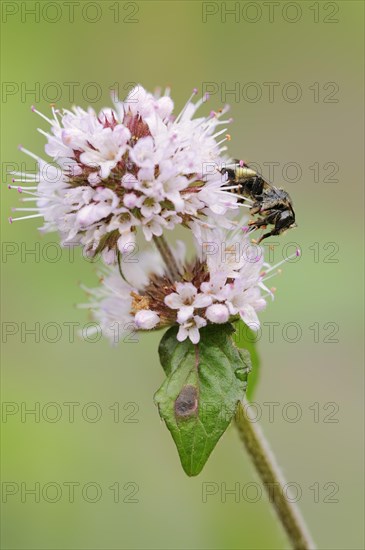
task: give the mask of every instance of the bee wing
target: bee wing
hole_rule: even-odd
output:
[[[277,187],[259,172],[257,171],[256,170],[256,175],[262,178],[264,182],[266,188],[272,189],[274,194],[280,197],[280,201],[281,200],[286,203],[287,208],[291,210],[292,214],[294,215],[293,203],[291,198],[288,192],[282,189]],[[254,168],[248,164],[245,163],[245,167],[246,166],[252,170],[254,170]],[[238,164],[241,162],[237,160]],[[284,193],[285,197],[282,197]]]

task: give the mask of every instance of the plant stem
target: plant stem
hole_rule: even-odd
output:
[[[239,433],[241,439],[269,496],[269,499],[273,506],[292,545],[293,549],[298,550],[311,550],[315,549],[315,545],[311,538],[304,521],[297,506],[288,500],[288,492],[285,480],[266,439],[260,427],[255,420],[246,399],[239,403],[235,420]]]
[[[255,422],[246,399],[239,403],[235,421],[242,441],[252,460],[258,474],[262,481],[277,514],[288,537],[292,544],[294,550],[314,550],[315,546],[313,542],[298,508],[294,503],[288,500],[288,493],[285,480],[270,448],[259,425]],[[163,236],[158,237],[154,236],[154,241],[166,265],[170,278],[174,281],[180,280],[181,276],[177,263],[168,244]]]
[[[163,235],[159,237],[155,236],[153,238],[154,242],[162,257],[166,265],[168,273],[173,282],[181,280],[181,275],[175,259],[171,250],[168,244]]]

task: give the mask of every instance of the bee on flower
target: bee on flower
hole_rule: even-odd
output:
[[[188,339],[196,345],[200,339],[200,329],[210,324],[224,324],[240,319],[253,329],[259,328],[258,313],[265,307],[267,297],[274,297],[265,282],[275,274],[277,267],[264,264],[263,249],[249,241],[250,223],[245,227],[242,220],[233,219],[241,207],[252,209],[252,201],[237,194],[237,185],[232,186],[225,170],[219,169],[226,160],[224,143],[229,137],[224,116],[228,107],[204,117],[196,117],[197,110],[209,98],[205,96],[195,102],[196,89],[178,115],[173,116],[174,104],[167,89],[163,95],[150,93],[138,84],[123,102],[115,98],[114,109],[103,109],[98,115],[91,107],[86,110],[79,107],[61,111],[52,107],[53,118],[49,118],[32,107],[50,126],[49,132],[39,129],[46,139],[45,152],[50,160],[44,160],[23,147],[19,148],[37,162],[38,174],[15,172],[11,187],[19,191],[26,206],[14,208],[22,216],[9,218],[11,222],[32,218],[44,218],[42,232],[59,231],[63,246],[80,244],[88,256],[94,258],[100,254],[106,265],[99,288],[88,290],[90,301],[83,306],[90,309],[105,335],[116,343],[132,328],[137,331],[154,330],[174,325],[178,326],[177,339],[181,342]],[[195,238],[196,254],[193,260],[187,261],[184,243],[179,242],[171,249],[164,237],[165,230],[173,230],[178,224],[188,228]],[[147,243],[153,240],[156,246],[141,253],[137,263],[122,260],[135,244],[137,230]]]

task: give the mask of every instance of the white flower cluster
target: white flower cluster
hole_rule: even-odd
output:
[[[266,304],[265,296],[272,296],[272,292],[265,286],[265,278],[277,266],[271,267],[263,263],[263,248],[256,246],[252,246],[243,232],[228,233],[219,229],[205,229],[196,242],[198,260],[190,268],[185,259],[185,249],[183,243],[179,243],[179,248],[174,254],[176,265],[183,266],[183,271],[188,275],[189,281],[169,282],[161,259],[157,253],[144,252],[139,255],[139,262],[134,264],[125,264],[124,274],[126,280],[122,279],[116,267],[110,268],[104,277],[102,289],[87,289],[91,296],[91,302],[84,307],[90,307],[103,332],[115,342],[116,336],[115,327],[118,327],[118,342],[134,323],[135,330],[149,330],[175,324],[179,326],[177,338],[180,342],[188,338],[195,344],[200,340],[199,329],[210,323],[221,324],[240,317],[252,329],[257,330],[260,325],[256,312],[262,310]],[[148,285],[152,275],[155,282],[154,286]],[[133,280],[133,286],[125,281]],[[221,249],[224,244],[224,255]],[[263,289],[266,295],[260,294]],[[204,236],[206,240],[199,240]]]
[[[167,92],[161,97],[146,92],[141,85],[130,92],[124,102],[116,101],[114,110],[104,109],[98,115],[91,107],[86,111],[78,107],[60,112],[53,109],[53,120],[33,109],[51,125],[49,133],[39,130],[48,139],[44,150],[52,160],[52,165],[20,146],[21,150],[36,160],[39,167],[38,175],[15,173],[14,183],[23,183],[10,186],[28,196],[23,200],[36,203],[34,207],[13,209],[27,213],[21,217],[10,218],[11,222],[27,218],[44,217],[43,231],[59,230],[63,245],[81,244],[90,257],[101,251],[105,263],[115,263],[118,251],[123,253],[128,245],[135,240],[136,229],[140,227],[147,242],[179,224],[191,227],[204,215],[222,217],[231,209],[237,209],[235,196],[222,188],[222,177],[217,168],[220,162],[226,136],[218,143],[215,138],[226,133],[227,129],[217,130],[218,125],[225,125],[229,120],[219,120],[225,109],[219,113],[212,112],[206,117],[194,117],[205,98],[194,103],[192,99],[196,91],[176,118],[172,115],[174,105]]]
[[[195,91],[178,116],[173,116],[174,105],[167,90],[162,97],[148,93],[138,85],[123,102],[116,101],[114,110],[105,108],[98,114],[92,109],[54,110],[52,120],[33,109],[52,126],[49,133],[39,130],[47,139],[45,150],[52,162],[46,161],[20,146],[20,149],[38,162],[38,174],[14,173],[13,187],[25,195],[26,207],[13,209],[24,214],[9,221],[44,217],[43,231],[59,231],[63,245],[81,244],[89,256],[101,254],[106,266],[100,288],[88,290],[90,302],[84,306],[91,309],[104,334],[116,343],[132,330],[151,330],[173,325],[178,325],[177,339],[182,342],[188,338],[195,344],[200,340],[200,329],[210,323],[223,324],[240,318],[253,329],[260,327],[257,312],[266,306],[266,297],[273,294],[264,284],[277,266],[266,266],[263,260],[263,249],[250,243],[248,232],[232,216],[241,206],[250,207],[250,202],[242,204],[234,193],[235,186],[224,185],[220,168],[223,162],[224,141],[229,138],[225,128],[218,130],[218,126],[231,121],[219,118],[227,111],[212,112],[206,117],[196,117],[196,111],[208,97],[192,102]],[[170,251],[162,235],[165,230],[173,230],[179,224],[191,229],[196,240],[196,255],[193,261],[187,261],[183,242]],[[123,262],[123,252],[129,251],[139,228],[146,241],[154,240],[158,251],[148,250],[140,254],[136,263]]]

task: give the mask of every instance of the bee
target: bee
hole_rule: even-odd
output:
[[[253,215],[259,215],[258,219],[248,222],[249,226],[254,229],[265,229],[269,225],[273,226],[270,232],[265,233],[257,240],[258,245],[262,240],[274,235],[279,235],[283,233],[288,229],[296,227],[295,219],[295,215],[291,198],[284,189],[278,188],[268,182],[259,174],[242,161],[234,160],[234,164],[225,167],[218,171],[223,175],[227,174],[228,178],[222,187],[227,189],[240,196],[239,202],[243,202],[247,199],[253,203],[250,207],[250,213]]]

